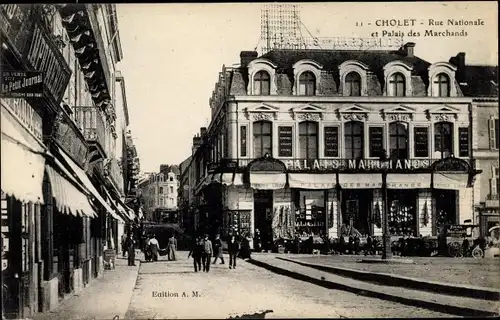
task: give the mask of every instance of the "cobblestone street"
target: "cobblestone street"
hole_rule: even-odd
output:
[[[158,262],[141,264],[139,274],[126,317],[130,319],[173,318],[226,318],[251,314],[272,310],[265,318],[300,317],[331,317],[336,318],[349,317],[447,317],[447,315],[377,299],[364,297],[343,291],[331,290],[276,274],[238,259],[238,269],[230,270],[227,266],[227,255],[225,265],[213,265],[210,273],[194,273],[191,260],[186,260],[187,252],[180,252],[180,261],[170,262],[162,260]],[[173,297],[154,297],[155,292],[162,292]],[[197,292],[198,297],[192,295]]]

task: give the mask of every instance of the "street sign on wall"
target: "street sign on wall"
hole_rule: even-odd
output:
[[[0,94],[2,98],[43,98],[43,72],[33,71],[2,71],[0,81]]]

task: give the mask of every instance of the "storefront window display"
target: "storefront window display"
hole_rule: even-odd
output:
[[[295,192],[296,224],[296,232],[300,237],[311,236],[321,236],[324,232],[326,227],[325,225],[326,221],[325,210],[325,191],[301,191],[303,190]]]
[[[391,190],[389,193],[389,211],[388,213],[390,234],[400,236],[417,236],[416,202],[417,194],[411,190]]]

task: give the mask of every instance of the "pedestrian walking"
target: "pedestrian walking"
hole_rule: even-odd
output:
[[[158,241],[155,236],[155,234],[152,234],[152,236],[149,240],[147,244],[151,253],[152,261],[158,261],[159,242]]]
[[[238,241],[234,235],[232,235],[228,243],[229,263],[229,268],[231,269],[235,269],[236,267],[236,258],[239,252],[240,248],[239,242]]]
[[[204,272],[208,272],[210,271],[210,267],[211,257],[213,253],[213,249],[211,241],[209,239],[208,234],[205,234],[205,236],[203,242],[203,251],[202,258],[203,270]]]
[[[191,246],[191,249],[188,255],[188,258],[193,256],[193,264],[195,272],[201,271],[202,255],[204,250],[204,246],[202,237],[197,236],[195,240]]]
[[[126,245],[127,235],[128,234],[124,233],[121,238],[122,255],[122,257],[125,257],[126,255],[127,250]]]
[[[222,242],[219,234],[217,234],[213,244],[214,254],[214,259],[213,263],[214,265],[219,257],[221,260],[221,264],[222,264],[226,263],[224,262],[223,253]]]
[[[128,255],[128,266],[135,266],[135,246],[136,242],[133,238],[133,234],[130,232],[125,242],[125,245],[127,249]]]
[[[176,261],[177,240],[174,234],[173,233],[172,235],[169,239],[167,247],[168,253],[168,260],[171,261]]]

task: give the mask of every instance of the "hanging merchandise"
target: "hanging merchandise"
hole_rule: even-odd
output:
[[[374,222],[377,228],[381,228],[381,211],[380,206],[378,200],[375,204],[374,213]]]
[[[426,226],[428,225],[429,219],[429,214],[427,204],[427,199],[424,204],[423,211],[423,225]]]
[[[274,240],[278,238],[279,238],[279,232],[278,228],[279,222],[279,218],[278,207],[274,207],[272,217],[272,224],[273,238]]]

